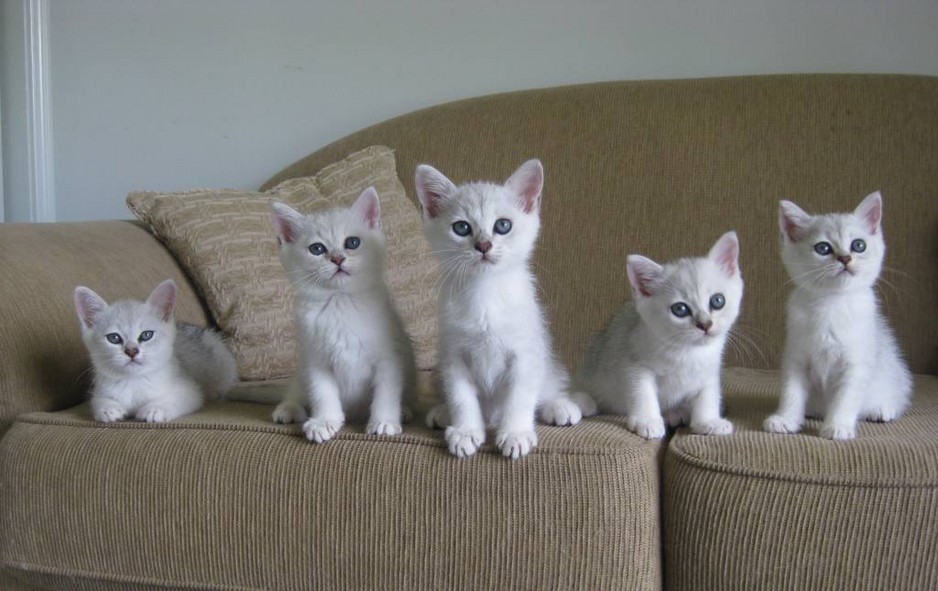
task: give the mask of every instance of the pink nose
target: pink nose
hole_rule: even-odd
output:
[[[837,260],[843,264],[845,266],[846,266],[852,261],[852,257],[849,255],[842,255],[837,257]]]
[[[483,241],[475,244],[474,246],[476,250],[483,254],[487,253],[492,247],[492,243],[489,241]]]
[[[330,258],[331,261],[338,266],[342,266],[340,265],[346,260],[344,256],[340,255],[336,255],[331,257]]]
[[[132,359],[133,359],[137,356],[139,352],[139,348],[133,347],[135,348],[125,348],[124,351],[126,355]]]
[[[695,325],[704,332],[707,333],[713,324],[712,320],[707,320],[702,322],[698,321]]]

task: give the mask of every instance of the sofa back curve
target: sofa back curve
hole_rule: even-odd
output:
[[[851,211],[870,192],[881,190],[885,202],[884,227],[888,250],[879,290],[883,304],[914,372],[938,374],[938,316],[934,309],[938,277],[938,77],[887,75],[783,75],[710,79],[612,82],[524,91],[468,99],[424,109],[383,122],[336,141],[285,168],[264,185],[264,189],[288,178],[308,175],[351,152],[377,143],[395,148],[399,175],[413,198],[413,173],[417,163],[431,163],[455,182],[504,179],[527,158],[539,157],[547,170],[542,206],[543,228],[534,264],[561,354],[575,367],[593,335],[629,294],[625,265],[626,254],[639,253],[659,261],[704,253],[723,232],[734,228],[740,236],[746,292],[735,343],[728,348],[727,364],[759,368],[778,368],[784,333],[784,302],[790,288],[779,258],[778,200],[789,199],[811,212]]]

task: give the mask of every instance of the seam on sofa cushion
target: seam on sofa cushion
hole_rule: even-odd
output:
[[[290,427],[274,425],[269,426],[229,424],[199,423],[164,423],[120,422],[104,424],[44,416],[44,413],[32,413],[19,417],[15,423],[32,424],[81,429],[104,429],[153,431],[164,430],[190,430],[252,432],[301,437],[302,430],[298,425]],[[652,441],[643,441],[631,446],[622,446],[610,448],[597,446],[589,449],[549,448],[537,447],[531,452],[546,455],[606,457],[610,456],[633,457],[656,453],[660,443]],[[440,431],[440,441],[428,442],[426,439],[408,436],[406,430],[400,435],[392,437],[382,437],[353,432],[341,432],[330,441],[356,441],[398,445],[411,445],[441,449],[447,448]],[[494,445],[486,443],[479,450],[501,455]],[[569,429],[569,427],[555,427],[538,425],[538,429]]]
[[[228,591],[260,591],[264,588],[223,585],[216,583],[169,582],[143,577],[137,577],[104,573],[94,573],[77,569],[66,569],[36,565],[28,563],[16,562],[4,562],[1,566],[9,571],[13,571],[14,576],[24,573],[33,573],[45,575],[61,576],[84,579],[90,582],[101,581],[132,585],[147,585],[169,589],[220,589]]]
[[[795,475],[775,473],[765,470],[756,470],[749,468],[741,468],[700,458],[670,444],[665,452],[673,458],[687,465],[711,471],[744,477],[775,481],[822,485],[831,485],[854,488],[881,489],[938,489],[938,483],[922,483],[894,484],[851,481],[843,478],[811,476],[800,477]],[[663,481],[667,480],[666,475],[663,474]]]

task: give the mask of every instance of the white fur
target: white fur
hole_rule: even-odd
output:
[[[801,429],[805,415],[823,419],[820,436],[831,439],[851,439],[855,437],[857,420],[890,421],[900,416],[908,405],[912,384],[911,375],[902,358],[896,341],[879,307],[874,288],[881,269],[885,248],[881,224],[883,197],[877,192],[866,197],[852,213],[811,216],[789,201],[780,202],[779,221],[782,237],[782,260],[795,286],[788,303],[787,338],[783,364],[783,389],[778,413],[765,420],[764,429],[778,433],[794,433]],[[827,242],[834,251],[825,256],[815,252],[815,244]],[[851,251],[851,244],[857,239],[865,240],[866,248],[863,252]],[[837,261],[847,254],[851,260]]]
[[[727,232],[716,242],[707,257],[682,259],[662,266],[640,255],[629,255],[627,265],[634,296],[613,317],[606,329],[596,337],[577,376],[576,383],[595,397],[601,411],[626,416],[628,429],[648,439],[664,437],[667,423],[673,426],[687,422],[693,432],[704,434],[729,434],[733,431],[732,423],[720,417],[721,393],[720,372],[723,352],[731,329],[738,315],[743,292],[743,283],[738,263],[739,244],[735,232]],[[691,313],[681,319],[670,308],[683,301]],[[716,294],[723,294],[725,305],[719,309],[711,309],[710,300]]]
[[[176,287],[171,279],[156,287],[146,302],[123,300],[109,305],[92,290],[79,285],[74,292],[75,307],[81,322],[83,341],[90,354],[94,371],[90,407],[94,419],[103,422],[118,421],[130,417],[149,422],[165,422],[196,411],[201,407],[204,395],[213,398],[225,395],[237,382],[237,368],[234,358],[215,331],[173,322]],[[107,335],[115,335],[121,340],[119,344],[109,343]],[[148,330],[154,334],[148,341],[140,337]]]
[[[377,435],[396,435],[402,432],[402,419],[409,415],[415,388],[415,367],[412,346],[386,287],[384,279],[385,238],[381,230],[378,196],[373,188],[368,188],[349,209],[337,209],[305,216],[280,203],[273,203],[272,220],[281,243],[280,259],[294,287],[298,341],[297,377],[283,401],[274,411],[273,418],[278,423],[302,422],[305,435],[311,441],[322,443],[332,439],[348,418],[355,421],[367,420],[366,433]],[[310,246],[319,243],[328,250],[319,256],[310,252]],[[357,248],[346,248],[346,240],[356,236],[361,242]]]
[[[495,429],[495,443],[505,456],[515,459],[525,456],[536,446],[535,413],[547,424],[575,425],[583,415],[595,413],[595,405],[583,394],[575,401],[567,394],[568,374],[553,353],[547,323],[536,296],[536,280],[528,265],[540,227],[539,208],[544,173],[539,161],[531,160],[522,165],[503,185],[482,182],[456,186],[440,172],[425,164],[416,169],[416,190],[422,206],[425,234],[440,262],[442,277],[438,301],[439,327],[438,377],[447,406],[435,409],[426,417],[430,427],[446,427],[445,436],[450,452],[460,458],[473,455],[485,439],[486,427]],[[505,234],[495,233],[496,221],[509,219],[512,228]],[[471,229],[467,236],[457,235],[452,224],[466,221]]]

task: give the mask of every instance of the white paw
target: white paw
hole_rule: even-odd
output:
[[[308,440],[318,443],[323,443],[328,441],[338,433],[342,426],[342,421],[329,419],[309,418],[303,425],[304,434]]]
[[[462,458],[470,456],[476,453],[484,441],[484,432],[480,430],[475,430],[469,429],[465,430],[450,426],[445,429],[445,438],[447,442],[450,453],[458,458]]]
[[[571,400],[563,398],[559,398],[545,403],[540,410],[540,417],[543,422],[549,425],[564,426],[570,426],[578,424],[582,418],[582,413],[579,407]]]
[[[154,423],[165,422],[170,419],[169,414],[165,408],[158,406],[146,406],[139,410],[136,415],[136,419],[150,423]]]
[[[890,422],[898,418],[901,414],[897,409],[889,407],[879,407],[867,412],[864,418],[869,421],[880,422]]]
[[[850,440],[855,438],[856,434],[856,429],[855,425],[849,424],[839,424],[825,423],[821,428],[819,432],[820,436],[827,439],[836,440]]]
[[[273,421],[280,424],[299,423],[304,422],[308,417],[306,410],[302,405],[286,402],[281,402],[275,409],[272,414]]]
[[[697,424],[692,424],[690,428],[693,433],[708,435],[727,435],[732,433],[734,429],[731,422],[722,418],[717,418],[712,420]]]
[[[366,429],[366,434],[371,435],[393,436],[398,435],[402,432],[402,426],[398,423],[384,421],[372,420],[368,422]]]
[[[93,418],[97,421],[102,422],[115,422],[123,420],[126,416],[126,412],[124,408],[117,405],[113,405],[96,409],[93,414]]]
[[[524,431],[522,432],[515,432],[501,433],[497,434],[495,443],[504,456],[514,460],[526,456],[538,443],[537,434],[533,431]]]
[[[628,417],[626,423],[627,428],[634,433],[646,439],[659,439],[665,436],[665,425],[661,416],[647,419],[642,418]]]
[[[449,417],[447,407],[443,404],[439,404],[431,409],[427,414],[425,420],[427,427],[433,429],[443,429],[449,426]]]
[[[768,417],[763,423],[763,429],[769,432],[783,434],[788,434],[800,432],[801,426],[800,421],[794,421],[781,415],[775,414]]]

